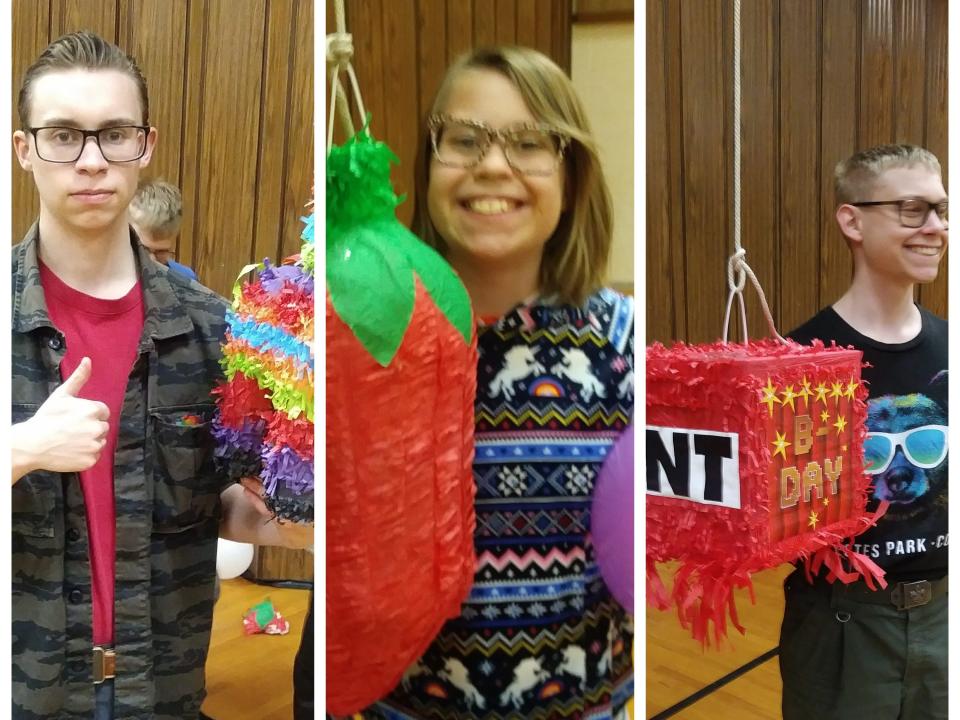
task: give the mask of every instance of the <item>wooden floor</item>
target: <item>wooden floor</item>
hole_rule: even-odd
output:
[[[652,717],[777,646],[783,610],[782,581],[794,569],[789,564],[753,575],[757,605],[751,605],[747,592],[737,591],[737,607],[740,621],[747,631],[743,637],[731,626],[728,644],[720,649],[712,646],[704,650],[679,624],[675,611],[662,612],[648,607],[646,613],[646,718]],[[780,720],[781,683],[777,658],[774,657],[672,716],[681,720]],[[660,573],[668,587],[672,572]]]
[[[206,667],[207,695],[202,711],[215,720],[292,720],[292,674],[293,660],[299,645],[309,600],[309,590],[279,589],[238,579],[221,582],[221,595],[215,607],[210,649]],[[242,619],[246,610],[268,597],[278,612],[291,623],[290,633],[284,636],[244,635]]]
[[[206,668],[208,696],[202,709],[214,720],[290,720],[292,716],[292,664],[300,639],[310,594],[305,590],[278,589],[238,579],[222,582],[221,595],[215,609],[210,652]],[[734,630],[726,647],[703,650],[680,626],[674,613],[647,609],[646,716],[650,718],[776,646],[783,607],[782,581],[792,568],[786,566],[754,575],[757,604],[752,606],[746,593],[738,592],[738,611],[748,634],[741,636]],[[685,720],[779,720],[781,684],[775,657],[681,711],[672,717]],[[241,622],[245,610],[269,596],[283,616],[291,622],[291,631],[287,636],[244,635]]]

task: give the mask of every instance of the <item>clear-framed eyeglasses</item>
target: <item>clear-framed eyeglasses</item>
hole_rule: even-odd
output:
[[[42,160],[55,163],[72,163],[77,161],[82,154],[88,138],[94,138],[105,160],[116,163],[131,162],[142,158],[146,149],[146,139],[150,126],[125,125],[108,127],[95,130],[87,130],[69,127],[51,126],[25,129],[34,136],[36,152]]]
[[[478,121],[435,115],[428,122],[434,156],[441,165],[466,169],[472,168],[480,163],[492,144],[498,142],[510,167],[519,173],[532,176],[550,176],[556,171],[563,159],[564,152],[570,141],[568,137],[549,126],[538,124],[524,124],[498,130]]]
[[[897,206],[899,215],[899,220],[902,226],[912,228],[920,228],[926,223],[931,211],[934,211],[941,222],[948,223],[948,201],[933,203],[921,198],[907,198],[902,200],[858,202],[850,204],[856,207]]]

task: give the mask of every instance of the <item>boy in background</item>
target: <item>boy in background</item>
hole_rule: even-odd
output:
[[[189,267],[178,262],[173,258],[176,239],[179,232],[182,218],[182,203],[181,194],[178,188],[162,180],[145,180],[140,182],[129,208],[130,221],[144,246],[155,260],[172,270],[194,280],[198,279],[196,273]]]

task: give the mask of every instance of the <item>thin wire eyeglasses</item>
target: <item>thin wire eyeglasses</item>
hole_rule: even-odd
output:
[[[94,130],[87,130],[65,126],[25,127],[25,131],[33,135],[35,147],[38,155],[44,161],[64,164],[76,162],[82,155],[88,139],[93,136],[100,152],[106,161],[118,163],[137,161],[144,156],[146,149],[146,137],[149,131],[149,126],[125,125],[107,127]]]
[[[902,200],[858,202],[849,204],[856,207],[865,207],[893,205],[898,207],[899,221],[904,227],[919,228],[925,224],[932,209],[936,213],[941,222],[946,223],[948,214],[948,201],[933,203],[920,198],[907,198]]]
[[[436,114],[428,120],[434,157],[443,165],[465,169],[470,169],[481,163],[491,145],[495,142],[499,144],[510,167],[521,174],[535,176],[549,176],[555,172],[562,161],[564,152],[570,141],[568,137],[554,128],[543,124],[523,124],[501,129],[494,129],[482,122]]]

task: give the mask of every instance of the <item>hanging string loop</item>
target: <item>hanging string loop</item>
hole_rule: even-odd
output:
[[[336,32],[326,35],[326,62],[331,74],[330,86],[331,90],[327,142],[328,153],[333,144],[334,124],[335,118],[339,117],[346,134],[352,136],[355,130],[349,107],[349,102],[339,74],[344,71],[349,80],[361,119],[361,126],[366,120],[366,113],[352,61],[354,50],[352,35],[347,32],[343,0],[335,0]]]
[[[730,317],[733,301],[736,296],[740,318],[743,342],[748,343],[747,320],[743,292],[748,276],[759,296],[760,302],[772,336],[783,343],[787,342],[778,332],[761,286],[753,271],[746,261],[746,251],[742,248],[741,235],[741,149],[740,145],[741,131],[741,0],[734,0],[734,121],[733,125],[734,145],[734,210],[733,214],[734,224],[733,233],[735,250],[727,262],[728,296],[724,320],[722,342],[727,343]]]

